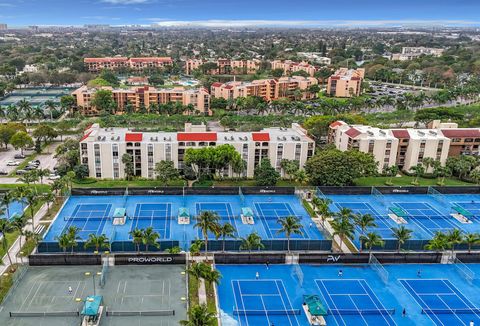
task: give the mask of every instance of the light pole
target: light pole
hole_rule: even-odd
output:
[[[102,274],[101,272],[93,273],[89,272],[85,272],[85,276],[92,276],[93,288],[93,295],[96,296],[96,290],[95,279],[95,275],[101,276]]]

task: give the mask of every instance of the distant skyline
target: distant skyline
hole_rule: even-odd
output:
[[[274,0],[202,0],[83,0],[0,0],[0,23],[6,23],[11,26],[44,25],[75,25],[94,24],[127,25],[137,24],[142,25],[158,24],[159,26],[176,27],[194,26],[205,27],[275,27],[363,27],[436,25],[457,26],[480,26],[480,0],[406,0],[398,1],[376,0],[344,0],[340,2],[328,0]]]

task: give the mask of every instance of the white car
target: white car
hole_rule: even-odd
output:
[[[18,166],[20,163],[21,162],[13,161],[8,161],[6,165],[9,166]]]
[[[50,174],[47,178],[49,180],[57,180],[61,178],[59,175],[54,174]]]

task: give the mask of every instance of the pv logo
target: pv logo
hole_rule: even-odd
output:
[[[325,261],[330,262],[337,262],[339,261],[341,256],[340,255],[334,256],[332,255],[328,255],[327,258],[327,260]]]

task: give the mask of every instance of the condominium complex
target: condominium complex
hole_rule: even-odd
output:
[[[206,73],[213,75],[224,74],[255,74],[259,70],[261,61],[257,59],[243,60],[217,59],[216,61],[199,59],[188,59],[185,63],[185,73],[190,76],[193,72],[193,71],[201,68],[201,66],[209,62],[216,64],[216,68],[210,70]]]
[[[428,157],[440,161],[443,166],[449,156],[468,155],[480,155],[480,128],[460,128],[454,123],[442,123],[435,121],[430,124],[427,129],[382,129],[361,125],[349,125],[342,121],[336,121],[330,125],[328,141],[342,151],[353,149],[372,154],[379,165],[380,172],[386,167],[396,165],[407,172],[413,167],[422,163],[424,158]]]
[[[150,57],[138,58],[116,57],[110,58],[84,58],[84,64],[88,71],[93,72],[98,72],[104,69],[109,70],[115,70],[123,68],[128,68],[139,71],[150,68],[162,68],[168,65],[173,65],[173,60],[169,57]]]
[[[289,75],[295,72],[303,71],[307,73],[309,76],[313,77],[316,71],[316,67],[312,65],[307,62],[300,62],[300,63],[289,60],[281,61],[283,60],[275,60],[271,62],[271,68],[272,70],[277,69],[281,69],[284,71],[284,75]]]
[[[401,53],[392,54],[391,59],[392,60],[407,61],[415,59],[421,56],[422,55],[429,55],[433,56],[438,57],[442,55],[444,51],[444,49],[438,48],[416,47],[403,47]]]
[[[355,69],[339,68],[333,75],[328,78],[327,90],[327,94],[331,96],[338,97],[348,97],[359,96],[361,93],[361,85],[365,75],[365,69],[361,68]]]
[[[295,76],[293,77],[284,77],[277,79],[269,79],[257,80],[250,82],[241,82],[213,83],[211,87],[211,95],[216,98],[235,99],[239,97],[254,96],[258,96],[263,97],[266,101],[270,101],[282,98],[289,98],[293,99],[299,94],[296,94],[296,90],[301,90],[300,98],[305,99],[311,99],[316,95],[308,90],[310,86],[318,84],[318,79],[311,77],[307,77]]]
[[[90,177],[108,179],[114,179],[125,178],[124,167],[122,157],[126,152],[133,157],[134,175],[146,178],[155,178],[154,168],[157,162],[164,160],[172,161],[177,169],[184,169],[184,154],[188,148],[198,148],[228,144],[232,145],[240,154],[247,165],[242,177],[253,177],[255,168],[262,159],[268,158],[275,169],[284,175],[280,165],[282,159],[298,160],[302,168],[308,159],[313,156],[315,147],[314,141],[308,137],[306,131],[297,124],[292,124],[292,128],[270,128],[257,132],[207,132],[204,125],[199,126],[185,125],[185,132],[134,132],[126,128],[101,128],[97,123],[84,131],[84,135],[80,142],[80,151],[81,163],[88,166]],[[236,176],[230,167],[224,171],[224,176]]]
[[[97,108],[92,105],[92,100],[99,89],[110,90],[117,107],[117,113],[123,113],[127,105],[131,104],[136,111],[144,106],[147,110],[153,105],[157,105],[169,103],[180,103],[185,106],[192,105],[197,112],[203,114],[210,115],[210,95],[207,89],[203,88],[193,89],[176,88],[170,89],[159,89],[149,86],[125,88],[114,88],[110,87],[92,88],[83,86],[71,93],[76,100],[77,106],[83,115],[90,116],[99,114]]]

